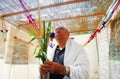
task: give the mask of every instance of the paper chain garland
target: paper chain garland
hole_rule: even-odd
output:
[[[104,19],[102,22],[99,28],[90,36],[89,40],[83,46],[86,46],[87,44],[90,43],[90,41],[92,41],[96,35],[97,33],[100,33],[100,32],[105,26],[106,23],[110,20],[114,12],[115,12],[115,10],[118,8],[118,6],[120,5],[120,0],[117,0],[116,3],[114,5],[112,5],[112,7],[113,8],[112,11],[108,10],[108,12],[106,13],[107,16]],[[29,12],[25,7],[22,1],[22,0],[19,0],[22,6],[22,7],[27,14],[27,18],[28,18],[30,24],[32,24],[35,29],[37,31],[38,35],[40,34],[40,31],[36,23],[35,23],[34,19],[32,18],[32,16]],[[51,36],[50,36],[52,40],[54,38],[53,33],[51,33]],[[50,44],[50,47],[53,47],[53,45],[52,44]],[[110,8],[111,9],[111,8]],[[109,11],[110,11],[110,12]]]

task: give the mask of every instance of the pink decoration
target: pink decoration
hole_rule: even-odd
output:
[[[114,13],[114,12],[118,7],[120,3],[120,0],[117,0],[117,2],[113,9],[112,13]]]
[[[39,36],[40,32],[40,31],[37,25],[34,21],[34,19],[33,19],[31,14],[30,13],[27,17],[29,21],[29,23],[33,25],[34,28],[37,32]]]
[[[27,14],[27,19],[28,19],[30,24],[32,24],[34,29],[37,31],[38,35],[40,35],[40,30],[32,17],[31,13],[30,15],[29,12],[24,5],[22,1],[23,0],[19,0],[20,3],[22,7]]]

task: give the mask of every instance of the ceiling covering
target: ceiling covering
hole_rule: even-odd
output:
[[[43,20],[52,22],[53,26],[64,26],[68,28],[72,33],[75,32],[81,32],[92,31],[96,30],[97,27],[100,23],[103,17],[105,16],[106,12],[112,1],[113,0],[38,0],[22,0],[25,6],[28,10],[31,15],[32,13],[32,16],[35,20],[36,24],[38,21],[38,16],[40,15],[42,21]],[[0,0],[0,14],[1,18],[4,17],[5,19],[6,20],[17,25],[18,28],[24,29],[28,31],[31,31],[33,28],[28,22],[26,15],[19,1],[20,0]],[[39,9],[38,6],[40,6],[40,14],[39,14],[38,14]]]

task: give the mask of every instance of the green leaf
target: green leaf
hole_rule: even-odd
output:
[[[34,50],[33,56],[34,55],[36,54],[37,47],[37,45]]]
[[[43,21],[43,34],[45,35],[42,37],[37,38],[36,32],[35,32],[34,31],[29,34],[34,37],[31,39],[31,41],[35,40],[35,39],[38,39],[40,47],[39,49],[38,52],[37,52],[37,47],[35,48],[35,50],[34,50],[34,54],[36,58],[38,58],[42,60],[43,63],[47,60],[47,48],[49,43],[49,39],[50,39],[50,32],[51,32],[51,22],[49,22],[47,27],[45,26],[45,21]],[[37,53],[36,53],[37,52]]]
[[[42,51],[43,53],[42,49],[39,49],[39,50],[36,56],[35,57],[40,59],[42,56]]]
[[[46,36],[45,40],[46,38],[45,43],[45,52],[47,52],[47,49],[49,41],[51,28],[51,22],[49,22],[48,24]]]
[[[31,42],[35,40],[36,38],[37,37],[33,37],[29,42]]]
[[[45,21],[43,21],[43,31],[44,37],[43,35],[44,42],[45,40],[46,34],[45,36],[46,32],[45,28],[46,30],[45,25]]]
[[[31,36],[36,36],[36,32],[34,31],[32,31],[27,33]]]

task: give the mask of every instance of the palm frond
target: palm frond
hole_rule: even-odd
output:
[[[51,30],[51,22],[49,22],[47,27],[46,28],[46,23],[47,22],[43,21],[43,36],[38,38],[36,33],[37,32],[33,31],[29,33],[30,35],[31,37],[32,35],[32,39],[29,41],[31,42],[36,39],[38,40],[40,47],[39,49],[36,47],[35,46],[34,54],[36,58],[41,59],[43,63],[47,60],[47,49],[49,42]],[[38,51],[36,50],[38,49]]]

